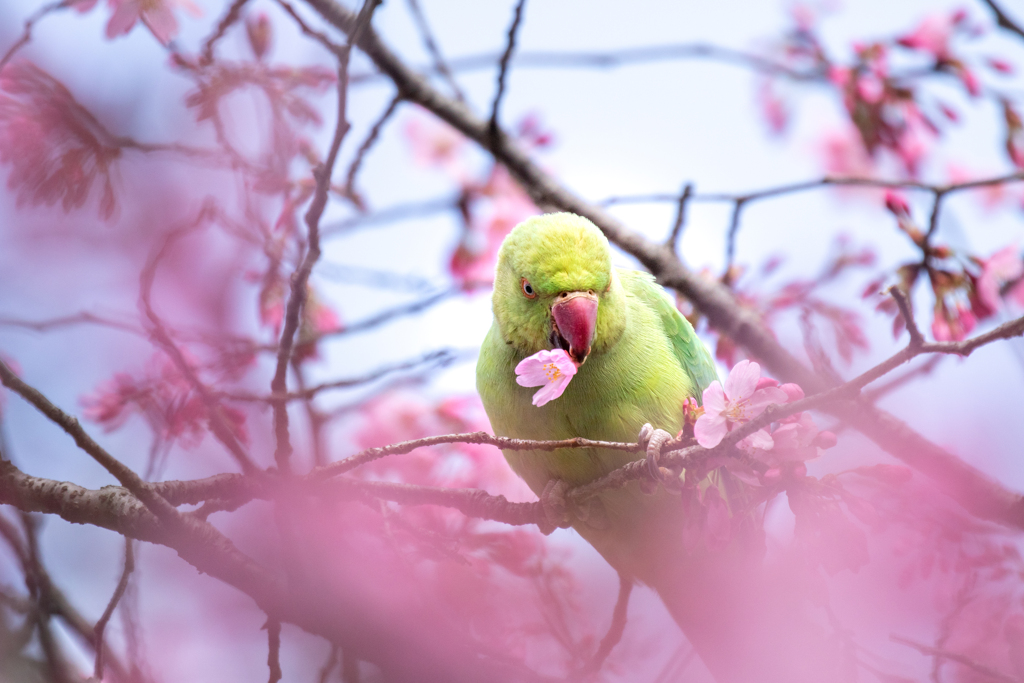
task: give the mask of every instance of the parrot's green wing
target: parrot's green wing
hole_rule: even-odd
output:
[[[645,303],[659,315],[665,331],[671,341],[676,356],[681,366],[688,374],[696,388],[695,399],[701,404],[703,390],[718,378],[713,359],[707,347],[699,338],[689,321],[680,313],[667,293],[655,280],[651,274],[639,271],[618,269],[618,273],[626,289]]]

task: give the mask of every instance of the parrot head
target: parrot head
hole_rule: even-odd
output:
[[[517,226],[505,239],[499,252],[492,309],[505,341],[527,356],[544,349],[563,348],[579,367],[591,354],[601,352],[620,335],[623,324],[620,314],[624,304],[620,285],[611,265],[611,253],[607,239],[589,220],[571,213],[555,213],[530,218]]]

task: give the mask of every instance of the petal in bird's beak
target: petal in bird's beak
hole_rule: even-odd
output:
[[[582,365],[590,352],[595,335],[598,299],[593,292],[576,291],[578,292],[562,292],[552,306],[552,344],[567,351],[577,366]]]

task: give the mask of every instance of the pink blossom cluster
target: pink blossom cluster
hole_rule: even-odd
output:
[[[134,413],[142,416],[160,439],[169,442],[176,441],[187,448],[194,448],[203,441],[211,416],[210,409],[189,381],[172,361],[161,353],[151,358],[145,371],[137,376],[126,373],[118,373],[110,380],[103,383],[92,393],[81,398],[85,418],[102,425],[107,432],[117,429]],[[221,404],[216,408],[242,444],[248,442],[244,413],[233,407]]]
[[[829,85],[840,97],[849,125],[826,134],[821,144],[829,174],[865,177],[880,163],[879,151],[886,150],[908,176],[917,178],[941,131],[940,120],[956,123],[960,118],[954,107],[922,86],[926,80],[952,77],[970,98],[977,98],[989,92],[978,75],[979,68],[988,68],[996,77],[1014,73],[1012,65],[1000,58],[977,59],[965,56],[960,47],[961,39],[976,37],[983,30],[961,9],[925,17],[913,30],[891,38],[853,43],[854,60],[845,63],[830,56],[819,36],[814,13],[802,5],[794,8],[794,28],[787,34],[780,51],[784,64],[807,79]],[[763,78],[757,89],[764,118],[775,133],[785,130],[791,108],[773,84],[780,78],[776,73]],[[1007,129],[1007,149],[1013,163],[1020,164],[1021,121],[1012,103],[1002,99]]]
[[[851,361],[855,351],[866,351],[869,347],[860,314],[855,309],[833,304],[820,293],[829,285],[858,269],[869,268],[875,264],[876,254],[872,248],[854,246],[847,235],[840,234],[835,240],[830,254],[818,275],[808,278],[798,278],[776,285],[770,280],[785,261],[780,255],[770,256],[757,271],[736,266],[725,277],[731,286],[737,299],[743,306],[756,313],[767,326],[771,327],[785,314],[795,312],[799,315],[806,332],[812,332],[818,323],[829,329],[839,355],[847,362]],[[741,351],[728,336],[718,335],[715,347],[715,356],[728,366],[736,365]],[[701,322],[696,315],[689,315],[690,322],[697,328]]]
[[[979,322],[991,318],[1004,308],[1006,303],[1024,309],[1024,263],[1019,246],[1009,245],[986,257],[957,253],[946,245],[934,244],[915,222],[907,199],[898,191],[887,191],[885,198],[886,208],[895,216],[899,227],[924,254],[924,259],[907,262],[896,268],[897,284],[904,292],[911,292],[919,279],[926,279],[935,297],[932,327],[933,338],[940,341],[960,340],[965,338]],[[894,334],[899,334],[905,325],[891,297],[881,297],[878,308],[894,315]],[[877,297],[888,276],[884,275],[869,284],[863,293],[865,298]]]
[[[110,219],[117,209],[113,180],[121,150],[115,140],[89,112],[76,102],[67,88],[32,63],[22,60],[7,65],[0,74],[0,162],[11,166],[6,186],[17,193],[18,206],[26,204],[51,206],[59,201],[66,212],[84,206],[96,184],[101,188],[99,211],[102,217]]]
[[[703,391],[703,413],[695,420],[694,433],[697,443],[706,448],[715,448],[729,432],[761,415],[768,406],[798,401],[804,397],[802,389],[796,384],[780,384],[777,380],[760,376],[760,365],[744,359],[734,366],[724,384],[716,380]],[[836,444],[836,436],[829,431],[819,431],[810,415],[804,411],[781,418],[738,441],[736,446],[772,466],[763,476],[767,482],[781,477],[781,468],[788,463],[800,463],[818,457],[820,450],[830,448]],[[807,472],[801,465],[800,472]]]

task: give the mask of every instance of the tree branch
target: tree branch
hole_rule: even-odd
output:
[[[506,86],[506,77],[510,60],[514,51],[518,31],[522,18],[525,4],[525,0],[517,0],[514,12],[513,20],[508,30],[507,45],[499,60],[499,67],[496,84],[496,90],[491,109],[491,114],[488,127],[491,146],[496,147],[500,131],[499,126],[499,119],[500,107]]]
[[[337,121],[333,137],[325,162],[312,171],[316,181],[313,198],[305,216],[308,231],[306,253],[299,268],[293,275],[278,348],[276,369],[271,384],[272,394],[280,395],[287,392],[286,380],[302,310],[306,302],[308,282],[311,272],[321,253],[319,223],[327,203],[333,170],[342,142],[350,127],[347,121],[348,64],[352,46],[369,25],[374,11],[381,0],[365,0],[355,23],[347,44],[343,49],[335,51],[338,62],[338,94]],[[290,439],[286,401],[274,401],[273,408],[276,444],[275,461],[282,473],[290,470],[289,462],[292,450]]]
[[[994,0],[982,0],[993,12],[996,18],[997,25],[1008,31],[1016,34],[1020,37],[1024,38],[1024,30],[1009,18],[1009,16],[996,4]]]

